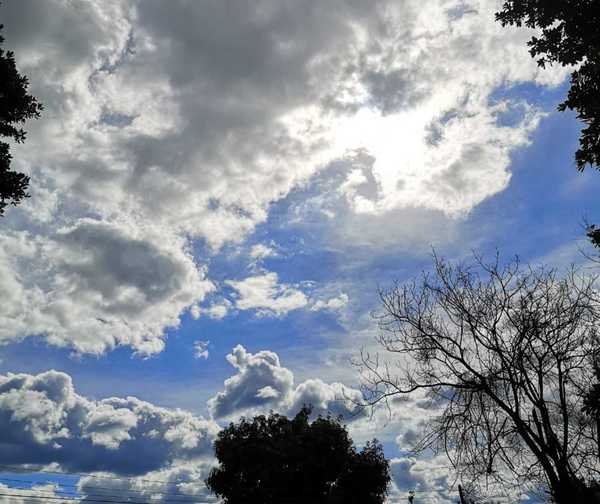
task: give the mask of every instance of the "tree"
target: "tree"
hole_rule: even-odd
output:
[[[256,416],[251,420],[243,418],[238,424],[232,423],[219,433],[215,446],[216,456],[220,464],[218,468],[213,469],[206,481],[207,486],[228,504],[330,503],[383,504],[390,479],[388,462],[383,455],[382,446],[375,440],[366,444],[362,451],[357,451],[340,419],[319,417],[310,424],[309,417],[312,410],[308,407],[304,407],[292,420],[277,414]]]
[[[0,136],[9,138],[18,143],[24,142],[27,134],[21,126],[27,119],[38,118],[43,107],[35,98],[27,93],[29,83],[27,77],[21,75],[17,70],[13,52],[5,52],[0,46]],[[24,198],[29,196],[26,192],[29,182],[29,177],[24,174],[10,170],[11,156],[8,143],[0,141],[0,217],[4,214],[5,207],[9,204],[16,205]],[[5,41],[0,34],[0,45]],[[1,30],[4,25],[0,25]]]
[[[587,226],[586,233],[588,238],[594,247],[600,249],[600,228],[597,226],[593,224]]]
[[[583,170],[587,164],[600,168],[600,30],[600,11],[596,0],[509,0],[504,2],[502,10],[496,14],[496,19],[504,25],[515,25],[541,29],[541,35],[532,37],[528,43],[532,57],[537,57],[539,66],[544,67],[548,64],[558,63],[564,66],[579,66],[571,75],[571,84],[567,98],[558,108],[562,111],[568,109],[576,111],[578,117],[585,125],[580,136],[580,146],[575,156],[578,169]]]
[[[498,257],[490,264],[477,257],[473,264],[452,265],[434,255],[434,271],[416,280],[381,292],[382,311],[378,316],[381,329],[377,340],[385,352],[382,356],[363,352],[362,360],[365,394],[372,405],[421,390],[441,405],[439,413],[428,425],[415,450],[445,451],[461,479],[466,481],[527,484],[533,482],[547,488],[557,503],[600,502],[592,487],[600,474],[597,413],[600,408],[585,403],[596,377],[597,345],[600,307],[595,278],[580,276],[574,269],[561,277],[556,270],[521,265],[517,259],[502,267]]]

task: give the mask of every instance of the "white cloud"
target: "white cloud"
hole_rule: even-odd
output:
[[[146,355],[162,350],[165,328],[177,326],[181,313],[200,302],[212,286],[204,278],[206,257],[191,257],[190,242],[203,240],[212,254],[226,243],[242,242],[267,217],[271,205],[350,152],[365,151],[372,161],[353,170],[338,186],[336,203],[328,209],[330,216],[342,215],[333,234],[345,241],[398,242],[400,236],[388,231],[399,215],[419,241],[451,226],[427,225],[439,215],[453,220],[508,186],[510,154],[528,142],[541,114],[523,103],[492,103],[494,90],[522,82],[556,86],[567,74],[561,69],[540,70],[527,53],[528,30],[503,28],[492,19],[499,0],[445,0],[294,2],[265,1],[261,5],[157,1],[131,2],[88,0],[75,9],[67,2],[23,0],[2,5],[7,47],[13,48],[45,110],[41,120],[30,125],[27,145],[15,147],[15,167],[31,174],[36,201],[9,211],[0,233],[0,290],[6,293],[0,315],[0,339],[5,342],[40,334],[50,343],[96,354],[125,344]],[[307,304],[306,296],[293,286],[279,285],[273,272],[229,284],[240,293],[235,307],[280,315]],[[521,113],[509,125],[501,122],[506,110]]]
[[[125,494],[153,502],[164,502],[167,493],[179,492],[194,495],[200,500],[212,501],[202,482],[215,462],[212,453],[212,444],[219,429],[216,423],[180,410],[164,409],[132,397],[91,400],[76,393],[69,375],[60,372],[50,371],[38,375],[10,374],[0,377],[0,463],[14,465],[52,465],[60,469],[79,472],[97,472],[129,477],[103,480],[103,486],[117,495]],[[342,415],[355,441],[360,443],[376,435],[380,439],[400,431],[399,446],[405,451],[404,438],[415,425],[435,413],[436,406],[417,394],[406,400],[394,401],[391,406],[392,418],[379,409],[372,416],[355,405],[363,400],[361,392],[339,382],[327,383],[317,378],[308,379],[295,386],[293,371],[282,366],[277,354],[271,351],[249,352],[239,344],[226,358],[238,372],[226,380],[224,390],[208,401],[209,410],[215,418],[236,420],[239,416],[274,411],[290,416],[295,415],[304,403],[313,405],[313,415]],[[409,457],[392,459],[391,466],[394,482],[391,496],[402,496],[410,489],[438,494],[440,504],[455,495],[449,491],[452,473],[444,456],[417,460]],[[79,483],[80,492],[91,499],[98,480],[84,477]]]
[[[298,412],[303,405],[312,405],[314,415],[325,415],[330,414],[336,418],[339,414],[347,421],[349,421],[366,416],[366,410],[358,406],[364,402],[361,392],[336,382],[328,384],[319,379],[308,379],[297,386],[291,395],[290,400],[291,404],[288,409],[289,413],[293,415]]]
[[[228,416],[234,413],[253,408],[265,408],[276,405],[285,400],[290,393],[293,385],[293,375],[291,371],[281,366],[277,354],[269,351],[261,351],[254,354],[247,352],[243,346],[237,345],[227,357],[228,362],[238,370],[237,374],[225,380],[225,389],[208,401],[209,408],[214,417]]]
[[[447,459],[441,457],[418,460],[410,457],[392,458],[390,464],[390,471],[392,475],[392,487],[390,492],[396,499],[406,498],[410,489],[415,491],[415,502],[426,499],[427,502],[438,504],[448,504],[456,502],[457,492],[453,486],[452,471],[448,466]]]
[[[346,293],[342,293],[338,296],[325,300],[317,300],[311,307],[311,311],[328,310],[335,311],[339,310],[343,308],[348,304],[349,298]]]
[[[46,500],[53,502],[60,502],[60,498],[65,497],[64,493],[57,493],[59,489],[55,484],[35,484],[26,489],[17,487],[12,487],[0,482],[0,503],[5,504],[38,504],[44,500],[44,498],[49,498]],[[79,499],[74,499],[73,502],[80,502]]]
[[[362,395],[359,391],[338,383],[326,383],[319,379],[309,379],[294,387],[294,376],[292,371],[282,366],[276,353],[269,351],[261,351],[254,354],[247,352],[243,346],[237,345],[226,359],[239,371],[225,381],[225,389],[208,401],[209,409],[215,418],[239,415],[250,412],[263,412],[272,409],[284,414],[295,415],[304,404],[313,406],[313,416],[331,414],[335,416],[341,415],[348,421],[363,417],[366,411],[356,406],[362,401]]]
[[[210,304],[209,306],[205,308],[197,305],[192,306],[190,312],[193,318],[197,319],[204,315],[205,315],[212,319],[217,320],[223,319],[229,312],[231,308],[232,304],[228,299],[223,299],[219,302]]]
[[[276,316],[282,316],[293,310],[305,307],[308,303],[308,299],[304,293],[291,285],[283,283],[278,283],[278,275],[274,272],[266,272],[254,276],[248,277],[240,281],[229,280],[224,282],[236,291],[235,307],[241,310],[248,310],[252,309],[256,310],[261,314],[270,314]]]
[[[208,347],[211,341],[196,341],[194,344],[194,357],[197,359],[208,359],[209,353]]]
[[[63,469],[81,472],[106,470],[119,474],[142,474],[168,466],[172,463],[206,459],[212,457],[212,444],[219,429],[216,423],[180,410],[168,410],[134,398],[110,398],[93,401],[76,394],[70,377],[63,372],[49,371],[38,375],[14,374],[0,375],[0,443],[3,448],[0,454],[0,463],[13,465],[18,464],[44,465],[57,462]]]
[[[249,256],[256,261],[259,261],[267,257],[273,257],[278,255],[276,251],[271,247],[259,243],[252,246]]]
[[[84,477],[78,483],[78,490],[84,496],[81,502],[95,502],[101,498],[98,491],[99,480],[102,484],[103,495],[121,496],[121,500],[128,498],[134,501],[150,502],[154,504],[170,503],[174,501],[203,503],[212,502],[217,502],[217,498],[209,492],[203,482],[208,475],[211,468],[215,466],[215,461],[196,461],[192,463],[179,463],[172,467],[150,472],[141,477],[100,479],[91,477]]]
[[[33,235],[25,231],[15,232],[0,237],[0,268],[4,284],[10,288],[8,300],[0,306],[0,342],[33,334],[41,334],[52,344],[71,347],[80,352],[101,353],[118,345],[129,345],[141,354],[151,354],[162,350],[164,328],[178,326],[180,314],[191,304],[201,300],[214,289],[213,284],[205,279],[203,268],[198,268],[180,238],[159,235],[126,225],[82,218],[69,227],[59,229],[49,236]]]

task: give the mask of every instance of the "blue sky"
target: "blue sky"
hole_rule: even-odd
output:
[[[46,109],[41,120],[31,125],[27,146],[14,148],[17,166],[32,176],[32,198],[6,215],[0,229],[0,266],[6,301],[0,310],[0,423],[13,415],[14,448],[26,453],[21,462],[77,472],[95,471],[172,480],[177,489],[189,479],[199,481],[213,463],[208,447],[218,426],[241,415],[275,410],[290,415],[301,400],[321,400],[318,410],[346,413],[358,443],[377,435],[394,461],[397,491],[415,488],[433,492],[452,481],[440,457],[416,462],[396,440],[409,428],[404,410],[395,421],[352,419],[352,405],[334,400],[339,392],[356,393],[361,379],[351,361],[363,346],[371,347],[378,327],[369,312],[378,308],[377,288],[408,280],[431,265],[431,249],[451,260],[467,259],[472,250],[564,267],[584,263],[584,218],[596,219],[600,179],[592,169],[577,173],[573,159],[580,127],[573,114],[555,112],[567,89],[563,68],[538,69],[524,46],[531,32],[500,28],[493,21],[494,2],[434,0],[397,5],[392,2],[334,2],[340,5],[264,2],[249,6],[151,2],[83,2],[76,8],[58,0],[43,3],[9,0],[0,9],[6,40]],[[149,466],[116,464],[118,450],[149,450]],[[2,384],[14,379],[20,373],[17,403],[2,396]],[[75,403],[86,411],[86,428],[67,424]],[[93,458],[66,463],[70,450],[90,449]],[[173,432],[174,426],[186,435],[167,434],[160,453],[153,432]],[[450,494],[431,493],[442,504]],[[42,416],[27,410],[38,402]],[[200,483],[194,491],[208,500]],[[63,455],[48,450],[53,441]]]

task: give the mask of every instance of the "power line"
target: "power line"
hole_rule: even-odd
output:
[[[110,502],[118,502],[124,498],[128,498],[127,502],[133,504],[144,504],[145,500],[132,500],[135,499],[147,499],[149,495],[143,495],[141,491],[136,495],[123,495],[124,492],[119,495],[109,494],[97,494],[56,489],[46,491],[33,487],[9,487],[5,490],[22,490],[26,492],[35,492],[43,494],[46,496],[59,496],[62,498],[72,498],[78,500],[90,501],[90,502],[107,500]],[[193,496],[189,495],[189,500],[176,499],[166,495],[167,500],[174,504],[193,504],[197,502],[198,496]],[[157,492],[148,492],[154,494]],[[27,493],[23,496],[29,496]]]
[[[90,478],[121,481],[148,482],[163,485],[175,485],[179,483],[194,483],[187,480],[178,479],[168,480],[146,479],[133,476],[102,476],[95,474],[64,471],[54,471],[43,469],[31,469],[15,466],[0,464],[0,468],[4,468],[11,472],[19,474],[34,474],[39,473],[56,475],[61,476],[67,475],[74,476],[81,478]],[[55,493],[64,493],[74,497],[53,497],[54,501],[55,499],[78,500],[84,498],[89,502],[107,502],[116,503],[123,502],[112,500],[108,501],[100,500],[95,500],[96,497],[112,498],[110,497],[122,498],[122,496],[83,494],[87,497],[79,497],[73,492],[59,490]],[[149,493],[162,495],[168,498],[181,497],[181,500],[173,500],[172,503],[189,504],[194,504],[194,501],[183,500],[187,498],[192,499],[197,498],[197,496],[176,491],[168,491],[154,490]],[[0,481],[9,481],[21,483],[37,484],[42,483],[52,483],[56,484],[60,487],[78,488],[78,485],[58,482],[49,480],[44,482],[24,479],[20,480],[0,477]],[[413,490],[414,494],[432,494],[441,495],[444,493],[457,493],[457,489],[449,488],[436,488],[429,490]],[[85,488],[103,491],[117,491],[122,493],[137,494],[142,494],[142,490],[128,489],[120,489],[98,486],[88,486]],[[138,502],[127,500],[126,504],[147,504],[144,502]],[[454,466],[439,465],[431,468],[450,468]],[[27,488],[17,488],[20,490],[30,490]],[[428,498],[426,495],[422,497]]]
[[[23,483],[28,484],[55,484],[60,487],[79,488],[79,485],[74,484],[62,483],[50,480],[42,481],[23,479],[17,479],[0,477],[1,482]],[[124,489],[96,486],[91,485],[89,486],[86,485],[85,489],[105,491],[117,491],[127,493],[139,494],[143,491],[134,489]],[[168,496],[195,498],[197,497],[191,494],[179,492],[168,492],[156,490],[153,490],[152,493]],[[179,502],[190,502],[188,501],[180,500]],[[27,489],[26,487],[21,489]]]
[[[144,479],[133,476],[102,476],[90,473],[81,473],[65,471],[55,471],[44,469],[30,469],[14,466],[0,464],[0,468],[4,468],[9,469],[5,472],[26,473],[39,473],[59,475],[67,475],[100,479],[119,480],[134,480],[140,482],[156,483],[171,484],[179,482],[182,483],[189,483],[189,481],[180,479],[166,480]]]
[[[81,498],[77,497],[72,498],[70,497],[62,497],[54,495],[47,496],[41,495],[30,495],[16,494],[0,493],[0,497],[14,497],[32,499],[56,500],[63,501],[79,501],[84,500],[84,502],[90,502],[108,504],[157,504],[147,501],[133,501],[129,500],[125,501],[109,500],[103,500],[93,499],[86,497]],[[194,504],[204,504],[196,500]]]
[[[6,490],[22,490],[28,492],[33,492],[36,494],[20,494],[21,497],[27,498],[31,497],[38,498],[51,498],[52,500],[61,499],[89,502],[109,502],[114,504],[126,502],[129,504],[147,504],[147,496],[140,495],[138,498],[143,500],[131,500],[135,497],[125,497],[128,501],[123,501],[123,495],[104,495],[84,494],[80,495],[75,492],[58,490],[46,491],[34,488],[24,488],[10,487]],[[166,502],[184,504],[196,504],[198,496],[194,496],[195,500],[174,500],[170,499]]]
[[[0,497],[13,497],[31,499],[54,500],[71,502],[78,501],[99,503],[108,504],[156,504],[156,502],[142,501],[135,501],[129,500],[125,501],[121,500],[115,500],[97,499],[86,496],[79,497],[75,496],[71,497],[65,496],[57,496],[56,494],[40,495],[39,493],[45,493],[35,490],[31,490],[38,492],[39,495],[26,494],[20,494],[0,493]],[[208,501],[194,501],[190,504],[204,504]],[[180,501],[163,501],[163,503],[170,504],[176,502],[182,502]]]

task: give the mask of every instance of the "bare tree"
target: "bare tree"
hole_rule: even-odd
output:
[[[454,266],[434,255],[434,273],[425,273],[417,280],[380,292],[382,311],[377,316],[381,329],[377,339],[384,352],[373,355],[363,350],[361,366],[365,395],[372,406],[397,396],[423,390],[441,404],[440,414],[430,421],[416,450],[445,451],[461,478],[473,482],[491,481],[521,485],[533,482],[539,487],[547,488],[557,503],[600,502],[594,489],[600,472],[598,433],[600,407],[588,398],[597,381],[599,304],[595,278],[580,275],[573,268],[563,276],[553,269],[523,265],[516,259],[502,266],[498,257],[490,264],[476,256],[472,264]]]

